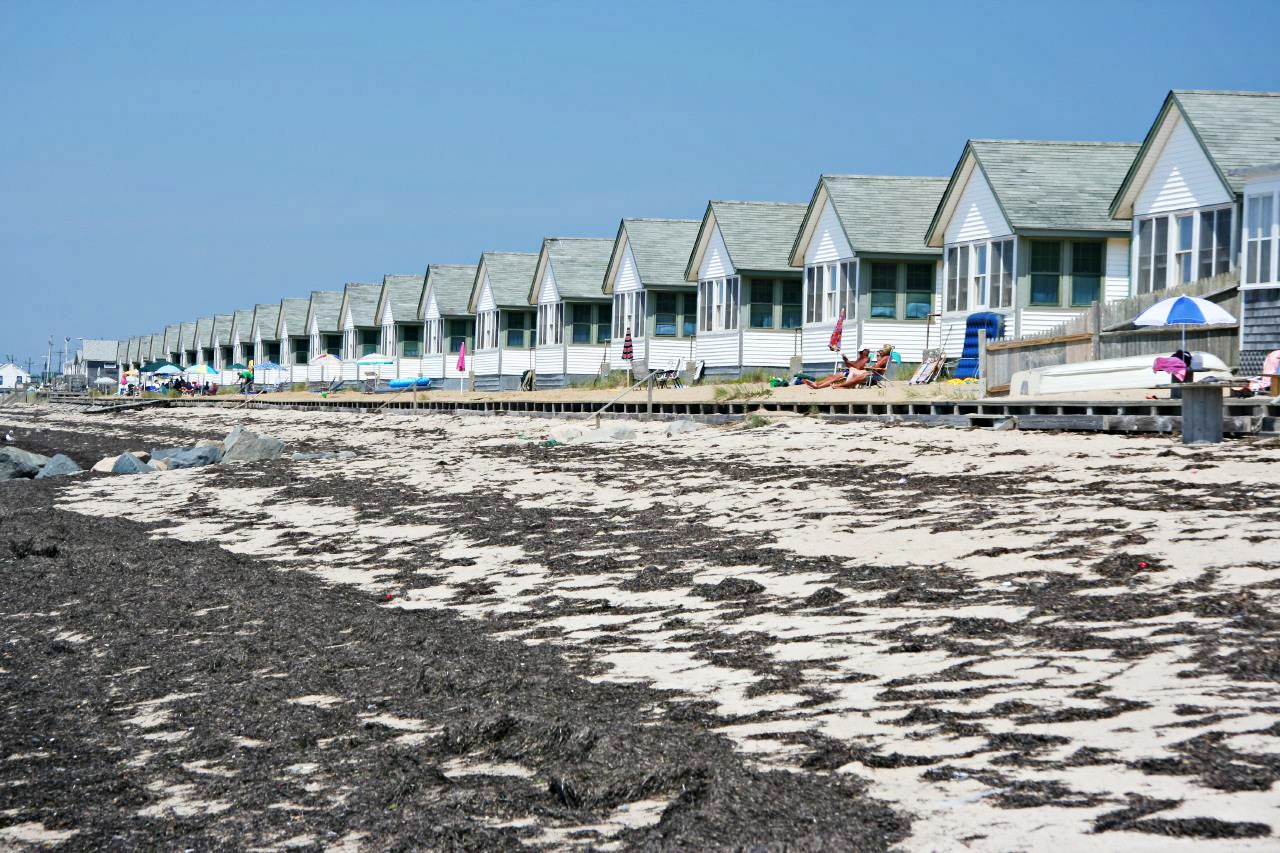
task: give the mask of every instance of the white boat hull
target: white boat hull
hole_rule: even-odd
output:
[[[1041,367],[1015,373],[1010,380],[1010,396],[1023,396],[1108,390],[1148,389],[1171,382],[1169,374],[1151,370],[1155,359],[1164,353]],[[1227,365],[1211,354],[1195,352],[1192,357],[1197,381],[1211,376],[1225,380],[1233,377]]]

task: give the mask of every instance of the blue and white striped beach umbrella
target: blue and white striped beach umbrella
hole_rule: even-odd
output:
[[[1185,349],[1186,325],[1234,324],[1237,320],[1231,314],[1217,304],[1198,297],[1178,296],[1162,300],[1141,313],[1132,323],[1138,326],[1181,326],[1183,339],[1182,349]]]

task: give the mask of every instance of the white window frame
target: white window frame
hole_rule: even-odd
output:
[[[852,318],[855,312],[859,294],[859,260],[855,257],[832,262],[806,266],[802,280],[802,324],[835,323],[843,310],[847,319]]]
[[[644,337],[645,311],[647,301],[645,290],[614,294],[613,315],[613,333],[616,340],[623,340],[629,329],[634,340]]]
[[[477,312],[476,319],[475,345],[477,351],[497,349],[499,342],[499,312],[496,308],[487,311]]]
[[[1236,270],[1238,262],[1237,251],[1236,204],[1231,203],[1182,209],[1135,217],[1131,239],[1131,273],[1134,294],[1163,291],[1187,282],[1184,278],[1185,265],[1189,265],[1192,282],[1202,278],[1203,256],[1206,251],[1210,254],[1210,277]],[[1218,269],[1220,249],[1215,226],[1209,246],[1202,246],[1204,214],[1213,214],[1216,227],[1217,218],[1228,211],[1231,218],[1229,230],[1231,243],[1227,251],[1227,269]],[[1157,233],[1162,219],[1166,230],[1164,252],[1166,263],[1163,283],[1156,281]],[[1180,222],[1189,216],[1191,224],[1190,249],[1182,249],[1180,243]],[[1141,235],[1143,223],[1151,223],[1151,244],[1145,257],[1142,252]],[[1145,260],[1148,264],[1148,274],[1144,282],[1142,265]]]
[[[1241,287],[1247,289],[1273,288],[1280,284],[1280,207],[1280,188],[1245,193],[1243,209],[1242,250],[1239,264]],[[1255,227],[1253,203],[1265,199],[1270,206],[1269,227],[1267,233],[1252,234]],[[1264,244],[1268,248],[1267,269],[1258,271],[1258,280],[1250,281],[1250,260],[1259,255]]]
[[[942,304],[944,313],[958,313],[992,309],[1013,309],[1018,303],[1017,282],[1018,241],[1012,234],[987,239],[957,244],[948,244],[944,247]],[[1003,298],[993,298],[993,294],[1003,294],[1008,284],[1009,304],[1004,304]],[[995,266],[997,255],[1000,259],[1000,267]],[[1009,260],[1006,267],[1003,260],[1007,256]]]
[[[730,331],[738,329],[740,324],[741,292],[741,279],[738,275],[699,281],[697,295],[697,332],[709,332]]]

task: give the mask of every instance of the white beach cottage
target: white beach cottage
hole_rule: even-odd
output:
[[[220,371],[228,368],[234,361],[231,339],[231,329],[234,318],[232,314],[215,314],[211,339],[211,364],[215,369]]]
[[[964,319],[972,312],[991,311],[1005,315],[1005,337],[1022,337],[1043,332],[1081,313],[1095,301],[1108,301],[1129,295],[1129,224],[1111,219],[1109,203],[1139,147],[1136,143],[976,140],[967,142],[927,231],[926,245],[944,249],[943,302],[943,341],[950,354],[961,349]]]
[[[246,365],[253,357],[253,309],[241,309],[233,312],[229,339],[231,348],[231,360],[232,364]],[[232,365],[224,365],[224,370]]]
[[[25,386],[31,383],[31,376],[28,372],[13,362],[0,363],[0,392],[10,392],[20,387]]]
[[[457,371],[457,356],[465,344],[468,357],[468,370],[475,347],[474,335],[475,319],[468,309],[468,303],[478,270],[477,265],[454,265],[432,264],[427,269],[422,297],[416,313],[423,323],[424,335],[424,355],[423,374],[431,379],[462,380],[465,374]]]
[[[602,285],[614,244],[610,238],[545,238],[539,254],[528,298],[537,308],[534,366],[537,386],[541,388],[565,387],[572,382],[592,379],[608,369],[606,353],[612,338],[611,300],[603,293]]]
[[[382,330],[377,320],[377,306],[382,290],[382,284],[362,283],[347,283],[344,288],[339,313],[344,342],[342,359],[355,361],[364,356],[376,353],[381,345]]]
[[[1119,220],[1132,220],[1131,265],[1134,293],[1156,292],[1186,283],[1224,275],[1224,285],[1241,285],[1242,311],[1241,368],[1247,372],[1257,371],[1266,352],[1267,327],[1275,292],[1265,277],[1272,275],[1261,257],[1276,215],[1267,208],[1273,182],[1268,166],[1280,162],[1280,93],[1219,91],[1173,90],[1168,95],[1113,199],[1110,213]],[[1242,319],[1251,314],[1256,322],[1251,327]]]
[[[1242,371],[1251,374],[1260,373],[1267,354],[1280,348],[1280,162],[1230,171],[1229,177],[1243,182],[1243,199],[1242,258],[1240,264],[1241,312],[1240,363]]]
[[[281,355],[278,331],[280,307],[278,303],[255,305],[253,323],[253,357],[257,363],[269,362],[279,364]]]
[[[738,376],[749,370],[779,371],[787,369],[793,355],[800,353],[802,318],[801,271],[791,266],[790,255],[807,206],[802,204],[769,202],[709,201],[684,275],[687,281],[697,283],[696,359],[704,362],[707,374]]]
[[[864,347],[875,351],[885,344],[892,344],[905,362],[919,362],[925,350],[941,345],[941,329],[933,323],[938,308],[937,292],[941,274],[941,250],[925,245],[925,233],[948,181],[945,177],[825,175],[819,179],[790,252],[790,263],[804,269],[804,368],[811,372],[829,370],[834,360],[828,344],[841,311],[845,311],[842,351],[852,354]]]
[[[533,253],[486,252],[481,256],[468,303],[468,311],[476,317],[475,335],[476,349],[469,365],[474,376],[476,390],[511,390],[518,388],[523,373],[533,367],[532,351],[536,343],[535,312],[528,303],[529,284],[533,277],[538,255]]]
[[[628,332],[632,337],[634,358],[646,360],[650,368],[672,368],[694,358],[697,316],[697,288],[684,277],[700,225],[698,220],[650,219],[624,219],[620,223],[604,279],[603,292],[612,298],[612,337],[607,351],[611,369],[624,370],[630,366],[623,358],[624,342]]]
[[[342,305],[343,293],[338,291],[323,291],[317,290],[311,292],[306,322],[306,327],[310,342],[309,364],[325,354],[341,359],[345,353],[340,310]]]
[[[180,363],[182,357],[180,344],[181,332],[181,323],[166,326],[162,336],[161,353],[158,357],[176,364]],[[251,311],[247,320],[251,318]]]
[[[307,298],[294,298],[286,297],[280,301],[276,337],[280,344],[279,363],[286,368],[305,367],[309,362],[310,339],[306,325],[308,308],[311,301]]]
[[[197,363],[197,348],[196,341],[197,321],[192,321],[180,323],[179,340],[180,365],[184,367],[190,367]]]
[[[425,275],[384,275],[382,287],[375,314],[381,329],[381,342],[378,351],[397,360],[397,375],[414,377],[422,375],[422,359],[423,326],[416,312],[422,299]]]
[[[195,339],[196,349],[196,363],[212,364],[213,358],[212,340],[213,336],[214,318],[213,315],[201,318],[197,322]]]

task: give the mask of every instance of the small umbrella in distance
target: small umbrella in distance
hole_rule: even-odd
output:
[[[1182,349],[1186,350],[1186,326],[1193,325],[1233,324],[1237,321],[1231,314],[1217,304],[1203,298],[1184,296],[1179,296],[1161,300],[1144,311],[1132,321],[1134,325],[1154,327],[1163,326],[1182,326]]]

